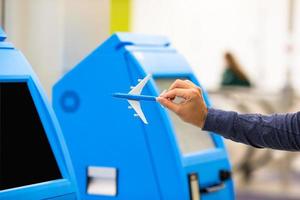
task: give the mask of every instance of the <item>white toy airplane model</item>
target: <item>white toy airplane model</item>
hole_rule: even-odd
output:
[[[137,116],[139,116],[144,123],[147,124],[148,124],[147,120],[142,110],[140,105],[140,101],[156,101],[156,97],[155,96],[141,95],[140,95],[143,89],[147,82],[151,79],[151,75],[147,75],[144,79],[139,82],[128,94],[124,93],[114,93],[113,96],[119,98],[127,99],[128,103],[129,101],[130,107],[128,108],[133,108],[135,111]]]
[[[136,113],[135,116],[139,116],[142,121],[146,124],[148,124],[147,120],[142,110],[140,105],[140,101],[155,101],[156,103],[156,98],[158,97],[146,95],[141,95],[141,93],[143,89],[147,82],[151,79],[151,75],[147,75],[144,79],[139,82],[128,94],[124,93],[114,93],[113,96],[119,98],[126,99],[129,103],[130,104],[129,108],[133,108],[134,109]],[[186,101],[184,98],[177,96],[171,101],[177,104],[180,104]],[[166,90],[162,92],[164,93]]]

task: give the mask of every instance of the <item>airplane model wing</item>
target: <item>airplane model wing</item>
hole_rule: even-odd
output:
[[[134,87],[128,94],[134,95],[138,95],[141,94],[142,91],[147,82],[151,79],[151,74],[149,74]],[[128,100],[128,101],[130,105],[135,111],[136,113],[141,119],[145,124],[148,124],[147,120],[141,108],[140,102],[138,101],[132,100]]]
[[[147,120],[141,108],[140,103],[139,101],[129,100],[128,101],[130,105],[135,111],[137,114],[145,124],[148,124]]]
[[[141,94],[142,91],[147,82],[150,80],[151,76],[151,74],[148,75],[142,80],[138,83],[139,84],[135,86],[128,94],[136,95]]]
[[[142,95],[140,95],[143,89],[147,82],[151,79],[151,75],[149,74],[142,80],[134,87],[132,89],[129,93],[125,94],[126,93],[114,93],[113,96],[117,98],[119,98],[126,99],[130,105],[128,108],[131,109],[131,108],[135,110],[136,114],[133,115],[135,116],[139,116],[142,121],[146,124],[148,124],[147,120],[141,108],[140,101],[156,101],[156,97],[152,96]]]

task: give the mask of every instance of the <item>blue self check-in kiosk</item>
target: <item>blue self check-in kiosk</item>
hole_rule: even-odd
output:
[[[48,103],[37,78],[26,59],[19,50],[15,49],[11,43],[5,42],[6,36],[0,27],[0,200],[7,200],[9,199],[14,200],[20,199],[25,200],[46,199],[69,200],[77,199],[77,191],[75,185],[75,181],[70,159],[55,115],[51,107]]]
[[[118,92],[128,92],[131,86],[135,85],[150,72],[154,78],[144,87],[143,94],[157,96],[161,90],[166,89],[177,78],[188,79],[199,85],[198,81],[183,56],[178,53],[170,44],[166,37],[119,33],[113,35],[105,42],[84,59],[61,79],[53,88],[53,105],[61,125],[75,170],[80,195],[82,199],[98,200],[115,199],[121,200],[126,199],[156,199],[189,200],[234,199],[234,191],[231,176],[231,169],[227,154],[222,140],[219,136],[205,132],[181,121],[176,115],[172,114],[155,102],[141,102],[142,108],[149,124],[144,124],[138,117],[134,117],[134,111],[128,108],[128,102],[119,99],[113,98],[112,94]],[[205,93],[206,102],[209,106],[208,98]]]

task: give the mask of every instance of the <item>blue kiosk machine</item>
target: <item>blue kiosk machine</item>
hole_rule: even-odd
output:
[[[176,79],[188,79],[200,85],[186,60],[170,44],[166,37],[119,33],[113,35],[64,76],[53,88],[53,106],[61,125],[72,160],[81,198],[88,200],[129,200],[163,200],[221,200],[231,200],[235,198],[230,165],[222,139],[217,135],[205,132],[182,121],[155,102],[142,102],[141,105],[149,124],[143,123],[128,106],[128,102],[111,96],[117,92],[128,92],[131,86],[137,85],[138,80],[152,73],[153,79],[144,87],[143,94],[156,96]],[[205,94],[206,104],[210,104],[207,95]]]
[[[53,110],[48,103],[37,79],[28,62],[19,50],[15,49],[13,45],[5,41],[6,35],[0,27],[0,199],[3,200],[26,200],[45,199],[66,200],[77,199],[78,194],[76,189],[74,173],[71,165],[71,161],[68,153],[56,118]]]

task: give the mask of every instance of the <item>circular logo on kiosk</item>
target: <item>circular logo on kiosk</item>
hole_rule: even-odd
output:
[[[73,91],[65,91],[62,95],[60,99],[60,103],[62,108],[65,112],[74,112],[78,109],[80,105],[80,101],[79,97],[77,93]]]

